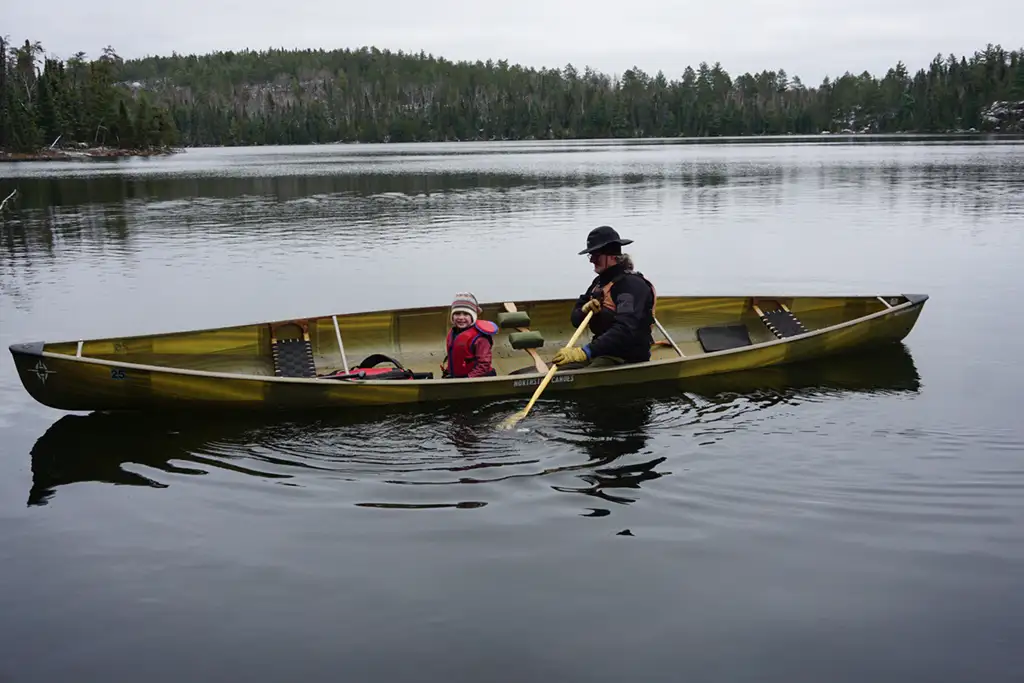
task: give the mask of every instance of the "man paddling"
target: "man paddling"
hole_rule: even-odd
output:
[[[588,233],[586,248],[578,254],[588,254],[596,275],[587,292],[578,298],[570,317],[572,324],[578,328],[589,311],[594,312],[588,327],[595,336],[591,343],[581,347],[566,347],[556,353],[552,362],[565,369],[584,367],[607,367],[628,363],[644,362],[650,359],[656,297],[655,287],[640,273],[635,272],[631,256],[622,253],[622,247],[633,242],[628,239],[622,239],[612,226],[601,226]]]

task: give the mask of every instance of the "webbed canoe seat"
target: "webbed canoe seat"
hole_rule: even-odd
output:
[[[795,316],[785,304],[778,302],[778,308],[765,313],[757,303],[752,303],[752,307],[764,324],[777,338],[781,339],[809,332],[801,321]]]
[[[270,323],[271,345],[275,375],[281,377],[297,377],[312,378],[316,377],[316,371],[308,329],[308,321],[302,320],[274,324]],[[282,337],[282,331],[286,333],[291,332],[297,336]]]

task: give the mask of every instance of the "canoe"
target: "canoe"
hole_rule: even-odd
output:
[[[542,380],[551,358],[575,332],[568,318],[574,299],[483,303],[481,318],[500,323],[494,339],[493,363],[498,376],[469,379],[440,379],[449,310],[447,306],[359,312],[158,334],[78,340],[14,344],[9,347],[23,386],[36,401],[55,409],[75,411],[148,411],[174,409],[297,410],[518,397],[527,400]],[[865,296],[659,297],[651,361],[608,368],[559,369],[546,389],[545,397],[563,391],[680,380],[791,363],[902,341],[912,331],[928,295]],[[359,368],[385,357],[413,374],[413,378],[391,379],[360,375]]]

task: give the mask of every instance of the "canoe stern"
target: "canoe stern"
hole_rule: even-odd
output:
[[[59,403],[59,399],[54,395],[60,392],[55,388],[56,376],[60,371],[54,366],[58,365],[43,357],[45,342],[30,342],[9,345],[9,350],[13,358],[17,374],[25,390],[37,401],[50,407],[58,407],[54,402]]]

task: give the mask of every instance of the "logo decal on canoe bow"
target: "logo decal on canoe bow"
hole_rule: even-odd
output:
[[[56,374],[56,371],[49,370],[43,361],[39,360],[31,370],[39,379],[41,383],[45,385],[47,379],[49,374]]]

